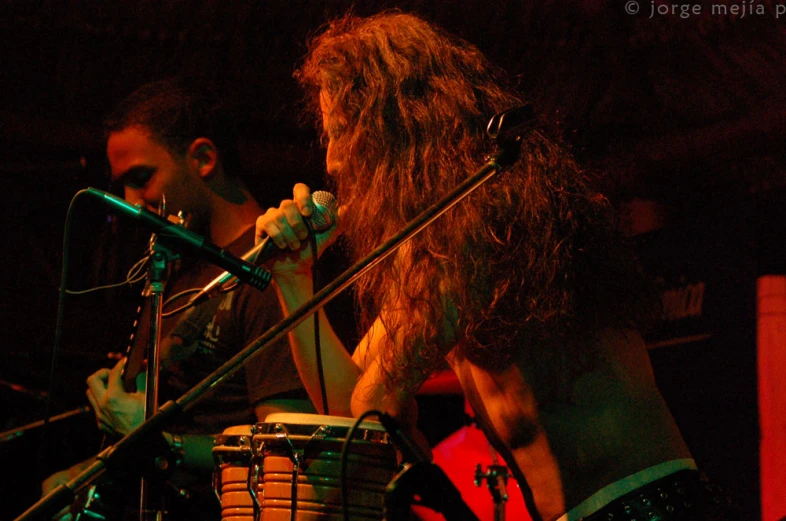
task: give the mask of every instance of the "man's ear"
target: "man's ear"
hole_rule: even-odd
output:
[[[202,179],[207,179],[214,175],[218,172],[218,151],[214,143],[208,138],[201,137],[194,140],[189,147],[188,152],[188,159],[189,163],[198,173]]]

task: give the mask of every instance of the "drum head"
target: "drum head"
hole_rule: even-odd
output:
[[[240,425],[238,426],[231,426],[226,428],[223,432],[224,435],[235,436],[250,436],[252,431],[252,425]]]
[[[332,426],[340,428],[351,428],[355,423],[357,418],[312,414],[290,413],[273,413],[267,416],[264,423],[277,423],[291,425],[323,426]],[[370,430],[385,431],[384,427],[378,422],[374,421],[364,420],[358,428],[366,430]]]

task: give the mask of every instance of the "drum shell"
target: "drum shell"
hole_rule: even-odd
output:
[[[254,500],[250,491],[256,489],[259,497],[261,489],[252,485],[249,480],[254,478],[254,473],[250,471],[255,459],[252,444],[252,426],[244,425],[229,428],[215,438],[213,450],[215,464],[213,475],[213,489],[221,505],[221,521],[254,521],[255,517]]]
[[[341,451],[354,419],[311,415],[271,415],[265,423],[255,425],[252,443],[255,451],[262,455],[262,478],[265,492],[262,502],[261,521],[290,521],[293,507],[297,521],[343,521],[341,486]],[[383,428],[374,422],[365,422],[354,434],[349,446],[346,470],[346,481],[350,519],[374,521],[382,519],[385,486],[393,479],[396,469],[396,453]],[[300,464],[297,474],[294,506],[292,501],[295,464],[293,454],[298,454]]]

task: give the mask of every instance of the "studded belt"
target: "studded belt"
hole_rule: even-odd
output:
[[[664,521],[668,520],[689,521],[739,521],[739,514],[733,507],[729,499],[720,488],[704,479],[697,470],[682,470],[647,484],[620,497],[585,518],[581,521]]]

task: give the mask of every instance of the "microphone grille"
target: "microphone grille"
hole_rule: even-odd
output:
[[[334,195],[325,191],[316,191],[312,193],[312,199],[314,203],[314,210],[310,218],[310,222],[313,230],[318,231],[324,231],[330,228],[335,222],[338,208],[338,204]]]

